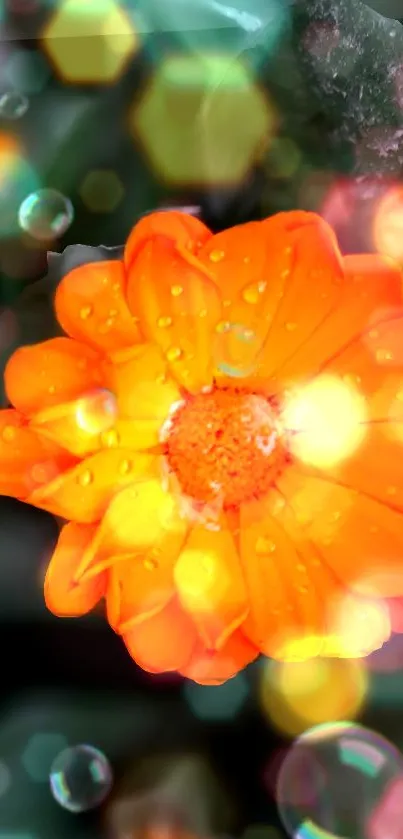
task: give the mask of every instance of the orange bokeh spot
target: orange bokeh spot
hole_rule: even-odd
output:
[[[276,406],[262,395],[236,388],[214,388],[211,392],[198,395],[180,404],[166,425],[165,441],[167,461],[175,474],[185,495],[203,503],[209,503],[220,498],[225,509],[238,507],[242,502],[263,496],[270,488],[286,461],[287,454],[284,442],[281,438]]]

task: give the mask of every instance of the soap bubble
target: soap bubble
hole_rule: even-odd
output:
[[[391,791],[397,783],[400,789],[403,785],[403,756],[395,747],[380,735],[361,726],[346,722],[323,724],[307,731],[296,741],[287,754],[281,766],[277,781],[277,801],[280,817],[289,836],[301,839],[313,839],[327,834],[329,839],[333,837],[348,837],[352,839],[378,839],[388,834],[378,830],[385,807],[391,809],[390,803]],[[400,820],[403,814],[403,796],[401,799]]]
[[[0,96],[0,118],[11,120],[15,120],[20,118],[27,112],[29,105],[27,97],[16,91],[9,91]]]
[[[106,757],[100,750],[88,745],[79,745],[63,750],[56,758],[51,768],[50,777],[50,785],[52,794],[57,803],[70,812],[79,813],[98,807],[109,793],[113,782],[112,770]]]
[[[213,352],[215,365],[218,371],[229,377],[240,378],[250,375],[255,371],[260,347],[260,341],[253,330],[240,323],[222,322],[216,328]]]
[[[19,208],[18,218],[20,227],[32,237],[42,241],[48,241],[62,236],[72,223],[74,212],[71,201],[61,193],[53,189],[39,189],[26,197]]]

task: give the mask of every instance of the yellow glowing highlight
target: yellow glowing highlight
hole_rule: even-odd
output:
[[[277,120],[265,93],[258,87],[246,65],[238,59],[223,55],[198,54],[193,56],[171,55],[160,62],[140,101],[136,100],[129,116],[130,123],[135,140],[140,141],[155,172],[168,184],[199,185],[205,184],[226,185],[235,184],[245,177],[262,152],[262,147],[272,138]]]
[[[277,729],[290,736],[299,735],[312,726],[349,718],[354,719],[362,708],[368,686],[368,678],[363,663],[349,659],[315,658],[304,662],[297,663],[268,661],[264,664],[260,686],[260,699],[263,710]]]
[[[283,414],[283,422],[286,429],[292,433],[290,444],[293,455],[303,462],[319,468],[330,467],[351,456],[364,440],[365,434],[366,407],[363,399],[355,388],[336,377],[323,375],[290,394],[286,402]]]
[[[42,33],[42,46],[54,65],[57,72],[63,81],[86,84],[113,83],[124,71],[128,62],[139,47],[138,36],[128,15],[116,0],[61,0]]]

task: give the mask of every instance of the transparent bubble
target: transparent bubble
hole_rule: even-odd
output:
[[[253,330],[240,323],[222,322],[217,326],[216,330],[213,350],[215,364],[218,370],[225,375],[236,378],[240,378],[252,374],[256,368],[260,345],[260,341]]]
[[[32,237],[42,241],[48,241],[62,236],[66,231],[72,222],[74,214],[73,206],[70,200],[61,193],[53,189],[39,189],[26,197],[19,208],[18,218],[20,227]]]
[[[22,93],[15,91],[10,91],[1,95],[0,100],[0,118],[11,120],[15,120],[20,118],[27,112],[29,105],[27,97]]]
[[[103,753],[94,747],[87,745],[78,745],[66,749],[59,754],[52,765],[50,775],[50,783],[51,791],[57,803],[65,809],[75,813],[83,812],[96,807],[103,801],[110,791],[113,781],[112,771],[109,762]]]
[[[282,822],[289,836],[307,839],[323,836],[325,831],[329,837],[347,837],[351,839],[384,839],[391,824],[391,811],[400,821],[403,816],[403,795],[398,796],[395,790],[403,790],[403,755],[383,737],[361,726],[346,722],[321,725],[309,730],[296,741],[287,754],[281,766],[277,781],[277,805]],[[401,803],[399,813],[396,804],[398,797]]]

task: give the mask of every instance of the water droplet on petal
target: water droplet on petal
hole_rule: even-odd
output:
[[[131,470],[133,465],[131,461],[127,459],[126,459],[122,461],[122,462],[119,469],[120,473],[120,474],[124,475],[128,474]]]
[[[221,250],[215,249],[217,250],[212,250],[209,255],[209,258],[211,262],[216,263],[220,262],[224,257],[225,256],[225,252]]]
[[[161,328],[166,328],[172,325],[172,318],[168,316],[160,316],[157,322],[157,325]]]
[[[90,485],[93,481],[93,473],[89,470],[87,469],[86,471],[80,472],[77,479],[80,486],[85,487]]]
[[[178,360],[182,355],[182,350],[178,347],[170,347],[166,353],[166,357],[169,362],[172,362]]]
[[[252,305],[258,303],[261,293],[262,293],[259,288],[259,284],[254,284],[246,287],[242,292],[242,296],[245,302]]]
[[[259,537],[256,543],[255,548],[257,554],[263,555],[273,553],[276,549],[276,545],[274,541],[269,538],[265,537]]]
[[[157,560],[151,557],[148,557],[143,560],[143,565],[146,570],[150,571],[154,571],[158,568],[158,564]]]
[[[295,330],[297,327],[297,323],[295,322],[286,322],[285,325],[286,330],[290,332],[295,331]]]
[[[110,448],[118,446],[119,442],[119,435],[117,431],[113,428],[102,433],[101,438],[102,445],[106,447],[106,448]]]
[[[173,285],[171,288],[171,293],[173,297],[177,297],[181,295],[183,292],[183,287],[179,285]]]
[[[390,496],[395,496],[397,493],[397,487],[392,485],[387,487],[387,495]]]
[[[378,349],[376,352],[376,360],[380,362],[388,361],[393,360],[394,357],[392,352],[386,349]]]
[[[2,433],[2,437],[6,442],[10,442],[14,440],[15,440],[17,432],[15,427],[10,425],[7,425],[3,428]]]
[[[62,236],[71,225],[74,215],[73,205],[69,199],[61,193],[52,189],[40,189],[27,196],[19,207],[18,218],[20,227],[32,237],[40,241],[48,241]]]
[[[83,306],[80,310],[79,314],[81,319],[85,320],[89,318],[93,312],[93,307],[90,305],[86,305],[88,306]]]

